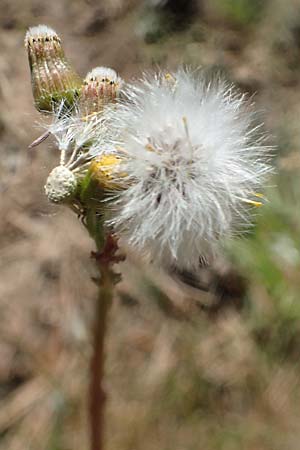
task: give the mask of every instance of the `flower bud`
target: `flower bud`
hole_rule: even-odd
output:
[[[49,200],[54,203],[64,203],[68,201],[72,198],[75,193],[77,189],[77,181],[75,176],[70,170],[63,166],[56,166],[51,172],[48,177],[45,187],[45,192]]]
[[[28,30],[25,37],[25,44],[28,54],[30,68],[31,72],[32,88],[36,108],[40,111],[52,111],[55,103],[59,103],[64,100],[68,107],[72,106],[78,95],[81,89],[82,81],[66,59],[61,44],[61,40],[54,30],[44,25],[39,25]]]
[[[90,72],[89,72],[84,80],[84,84],[82,88],[80,99],[80,103],[85,115],[87,115],[102,111],[104,106],[110,102],[114,102],[119,95],[123,82],[122,80],[113,69],[102,67],[96,67]]]

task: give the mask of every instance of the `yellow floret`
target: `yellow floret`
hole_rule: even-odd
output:
[[[110,190],[117,190],[122,189],[121,179],[125,175],[120,174],[118,169],[121,162],[121,158],[114,154],[108,154],[100,156],[94,159],[91,164],[89,169],[93,179],[97,180],[101,186],[105,189]]]

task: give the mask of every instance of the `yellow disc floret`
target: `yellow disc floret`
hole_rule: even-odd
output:
[[[115,154],[105,154],[94,159],[91,163],[89,170],[94,180],[98,181],[101,187],[106,190],[119,190],[123,188],[122,178],[126,175],[119,172],[121,161],[122,163],[122,158]]]

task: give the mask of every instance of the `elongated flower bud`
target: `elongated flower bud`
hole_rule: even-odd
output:
[[[64,100],[68,107],[72,106],[81,89],[82,81],[66,59],[64,53],[61,43],[61,40],[54,30],[44,25],[39,25],[28,30],[25,37],[25,44],[28,54],[30,68],[31,72],[32,88],[36,108],[40,111],[52,111],[55,104]]]
[[[114,102],[119,95],[123,82],[122,80],[113,69],[102,67],[97,67],[90,71],[84,80],[84,84],[81,92],[80,103],[81,107],[86,115],[103,111],[104,106],[109,103]]]

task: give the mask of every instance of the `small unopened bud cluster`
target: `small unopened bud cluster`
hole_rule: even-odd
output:
[[[86,175],[90,175],[105,189],[110,190],[119,187],[118,183],[112,181],[114,176],[108,174],[116,167],[118,161],[109,130],[109,122],[104,115],[104,108],[116,102],[120,94],[123,82],[114,70],[106,67],[96,67],[88,73],[82,81],[67,61],[62,48],[60,39],[55,31],[42,25],[28,30],[25,39],[25,44],[28,54],[32,80],[32,87],[37,109],[41,111],[51,111],[53,119],[51,125],[47,125],[46,132],[36,142],[42,142],[45,137],[51,135],[55,138],[61,154],[60,159],[60,165],[51,171],[45,186],[45,192],[51,202],[58,203],[67,203],[72,204],[78,186]]]

